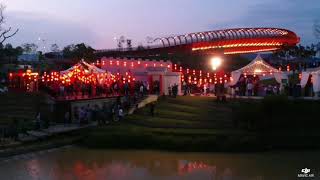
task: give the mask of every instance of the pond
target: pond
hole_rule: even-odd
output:
[[[176,152],[154,151],[128,150],[94,150],[71,146],[59,149],[44,151],[17,156],[7,159],[0,160],[0,180],[58,180],[62,179],[75,180],[92,180],[96,179],[111,180],[139,180],[143,179],[154,180],[226,180],[288,180],[298,179],[299,174],[314,175],[318,180],[320,169],[320,152],[316,151],[290,152],[239,153],[188,153]],[[300,171],[308,167],[311,171],[307,174]]]

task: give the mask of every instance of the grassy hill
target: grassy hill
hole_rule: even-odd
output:
[[[19,93],[15,93],[11,92],[11,93],[0,94],[0,123],[10,123],[14,120],[19,120],[17,121],[24,120],[32,121],[35,119],[37,111],[39,111],[40,106],[42,101],[45,99],[43,95],[39,94]]]
[[[320,148],[320,145],[314,143],[320,136],[319,130],[320,125],[317,112],[320,107],[320,102],[316,101],[289,100],[285,97],[268,97],[263,100],[230,100],[225,103],[216,102],[214,98],[204,97],[178,97],[161,99],[155,104],[155,114],[153,118],[150,112],[150,108],[146,107],[127,117],[121,122],[117,122],[110,125],[93,129],[83,143],[86,147],[101,148],[118,148],[149,149],[159,149],[179,151],[253,151],[277,148],[286,148],[290,149],[303,148]]]
[[[168,128],[189,128],[194,129],[201,128],[199,129],[214,128],[224,128],[232,126],[232,106],[226,104],[222,106],[215,102],[213,98],[201,97],[180,97],[176,98],[169,98],[158,102],[155,107],[155,113],[154,117],[150,116],[150,112],[149,108],[145,108],[140,110],[135,114],[127,118],[128,122],[139,124],[151,127]]]
[[[160,100],[155,106],[155,114],[152,118],[149,107],[142,108],[134,114],[129,116],[122,122],[118,122],[107,126],[94,129],[84,141],[84,145],[97,148],[133,148],[162,149],[180,151],[217,151],[235,148],[238,150],[251,150],[259,148],[258,143],[256,138],[256,134],[242,129],[233,129],[233,109],[238,103],[233,103],[223,104],[216,102],[214,98],[202,97],[180,97],[176,98],[168,98]]]

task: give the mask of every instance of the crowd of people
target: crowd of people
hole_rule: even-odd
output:
[[[67,125],[71,123],[77,123],[81,126],[86,124],[90,124],[92,122],[98,122],[99,125],[107,124],[113,121],[122,121],[125,115],[133,104],[135,100],[135,98],[130,98],[130,96],[124,96],[123,98],[117,97],[115,101],[111,103],[94,104],[78,105],[74,106],[72,110],[72,114],[70,111],[65,112],[64,119],[64,124]]]
[[[177,97],[179,90],[179,86],[176,84],[173,85],[168,87],[168,95],[171,97]]]
[[[278,95],[283,90],[281,86],[277,84],[270,84],[266,85],[262,84],[258,76],[249,76],[246,78],[243,76],[241,76],[237,84],[233,86],[230,87],[231,92],[229,93],[233,96],[259,96],[274,95]]]
[[[125,114],[129,109],[129,108],[138,103],[138,101],[147,95],[149,91],[149,86],[147,82],[140,81],[136,81],[130,84],[126,83],[121,86],[116,83],[109,87],[110,91],[116,93],[106,93],[102,96],[109,96],[116,97],[116,101],[112,104],[104,103],[102,105],[94,104],[95,105],[88,104],[81,106],[75,106],[72,110],[72,114],[69,112],[65,112],[64,120],[65,124],[71,123],[71,118],[75,122],[79,123],[79,125],[87,124],[91,122],[96,121],[100,124],[107,124],[113,121],[118,121],[122,120]],[[88,97],[94,97],[93,95]],[[100,93],[96,95],[101,95]],[[86,96],[86,93],[83,95]]]
[[[46,92],[52,96],[58,99],[68,100],[69,99],[87,99],[99,97],[127,96],[129,95],[132,96],[136,93],[140,95],[145,94],[149,91],[149,86],[147,82],[138,81],[121,83],[115,82],[108,84],[88,83],[84,83],[80,81],[76,81],[71,84],[54,83],[50,84],[40,83],[40,90]]]

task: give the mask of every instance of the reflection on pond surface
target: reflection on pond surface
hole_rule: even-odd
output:
[[[174,180],[182,179],[191,180],[207,179],[214,180],[288,180],[296,179],[302,168],[310,168],[312,172],[318,177],[320,158],[320,152],[276,152],[245,154],[211,153],[177,153],[153,151],[91,150],[76,147],[72,147],[52,152],[18,156],[8,160],[0,161],[1,180],[21,179],[26,180],[54,180],[67,179],[92,180],[96,179],[125,180],[123,179],[138,180],[144,179],[157,180],[163,179]]]

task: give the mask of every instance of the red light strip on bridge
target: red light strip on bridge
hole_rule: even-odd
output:
[[[254,50],[238,51],[226,52],[223,53],[227,55],[229,54],[233,54],[246,53],[253,53],[258,52],[273,51],[280,49],[278,48],[270,48],[268,49]]]
[[[257,47],[264,46],[280,46],[283,44],[279,43],[241,43],[239,44],[234,44],[219,46],[210,46],[204,47],[192,48],[192,51],[202,50],[213,49],[220,48],[224,48],[241,47],[248,47],[259,46]]]

